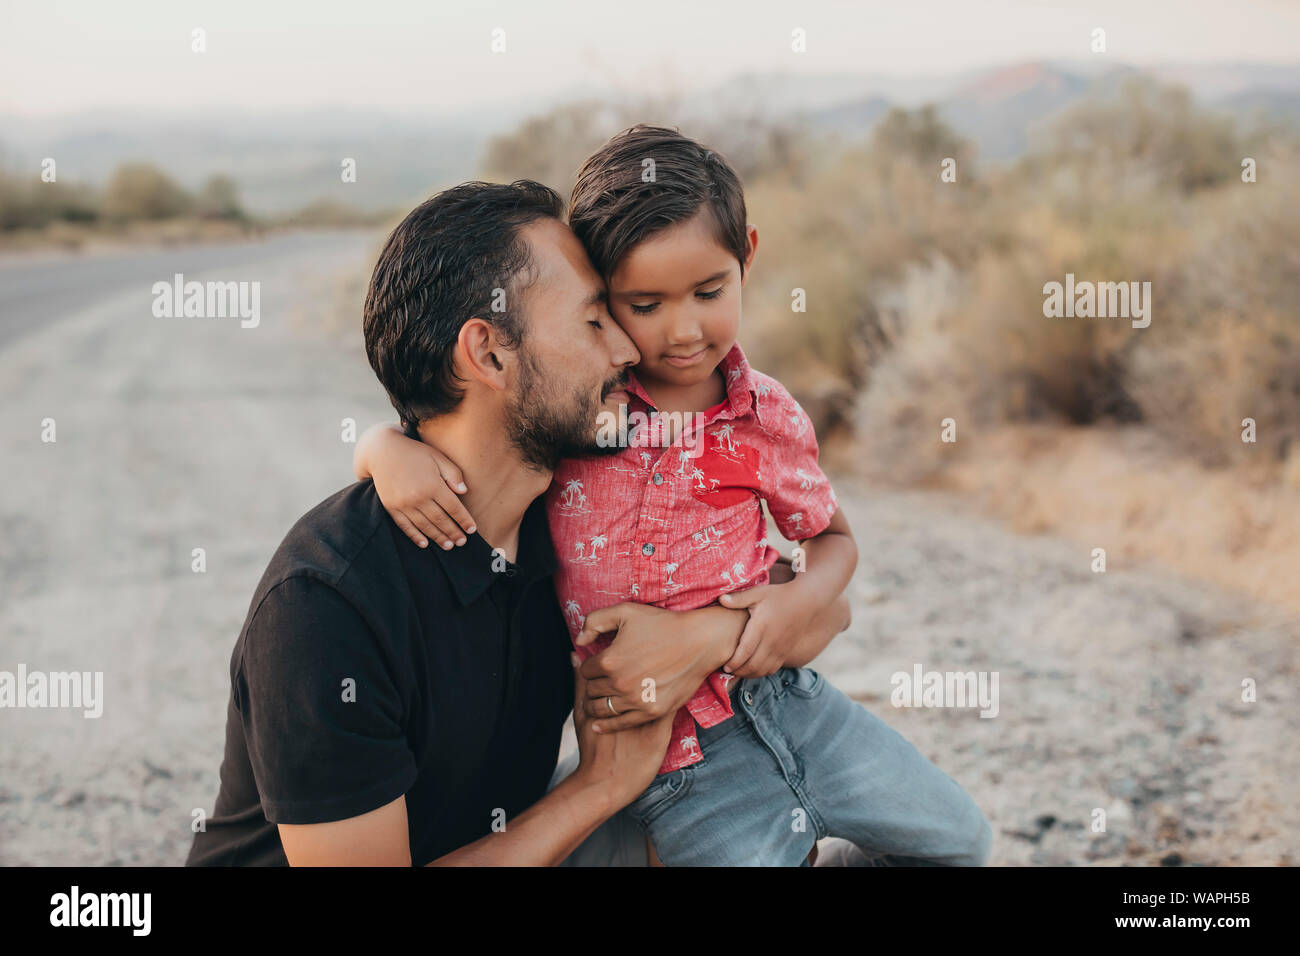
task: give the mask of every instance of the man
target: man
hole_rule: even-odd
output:
[[[717,606],[680,612],[620,604],[617,667],[592,658],[575,677],[568,635],[550,582],[555,560],[539,497],[561,456],[597,451],[598,413],[627,400],[621,386],[640,355],[605,312],[604,288],[577,240],[560,219],[560,198],[539,183],[468,184],[443,192],[414,210],[390,236],[374,272],[365,308],[365,338],[372,367],[411,431],[458,462],[468,489],[464,504],[479,520],[463,547],[420,549],[392,522],[367,480],[342,490],[306,514],[287,535],[261,579],[232,657],[225,754],[215,811],[188,855],[190,865],[554,865],[582,857],[576,850],[650,783],[666,750],[672,714],[736,649],[747,612]],[[652,657],[660,702],[639,726],[599,735],[583,708],[588,677],[622,686],[648,671]],[[824,614],[791,651],[791,663],[807,663],[842,626]],[[561,728],[572,709],[578,738],[579,766],[556,772]]]

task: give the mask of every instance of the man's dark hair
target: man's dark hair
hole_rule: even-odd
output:
[[[743,189],[738,176],[721,155],[670,128],[637,125],[614,136],[583,163],[571,197],[569,222],[600,274],[608,280],[621,258],[640,242],[668,227],[691,219],[704,206],[710,211],[718,241],[739,260],[743,272],[747,249],[747,221]]]
[[[542,218],[562,218],[563,202],[553,190],[537,182],[522,180],[509,185],[470,182],[445,190],[415,208],[391,233],[381,253],[371,279],[364,306],[363,328],[368,359],[409,433],[419,422],[454,410],[465,394],[453,366],[455,344],[464,322],[476,316],[492,323],[507,348],[518,348],[525,335],[519,300],[534,277],[528,242],[519,234],[523,227]]]

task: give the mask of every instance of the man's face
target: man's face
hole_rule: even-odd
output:
[[[521,232],[530,247],[536,278],[523,295],[524,334],[518,353],[518,375],[506,402],[506,429],[526,462],[553,471],[562,457],[619,450],[597,445],[600,412],[614,412],[629,399],[624,389],[630,367],[640,359],[635,345],[608,315],[604,285],[572,231],[559,221],[547,219],[530,224]]]

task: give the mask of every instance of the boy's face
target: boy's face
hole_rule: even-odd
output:
[[[682,387],[696,385],[708,379],[736,340],[740,324],[741,290],[757,247],[757,230],[749,228],[750,249],[743,277],[740,262],[716,237],[712,215],[703,207],[692,219],[673,225],[638,244],[619,261],[610,279],[610,312],[635,344],[642,358],[635,370],[640,381]]]

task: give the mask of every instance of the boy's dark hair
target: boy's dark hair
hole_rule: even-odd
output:
[[[470,182],[445,190],[415,208],[393,231],[382,250],[370,282],[363,310],[363,328],[368,359],[409,433],[419,422],[454,410],[464,396],[453,366],[454,346],[463,324],[474,316],[489,321],[500,334],[506,348],[518,348],[525,330],[518,305],[533,276],[529,245],[520,235],[521,228],[538,219],[562,217],[563,201],[553,190],[537,182],[522,180],[509,185]]]
[[[608,280],[621,258],[635,246],[659,231],[692,218],[704,205],[710,210],[718,241],[739,260],[743,272],[747,249],[747,219],[742,185],[736,173],[723,157],[673,129],[639,124],[614,136],[586,160],[580,171],[570,201],[569,224],[585,247],[598,272]]]

